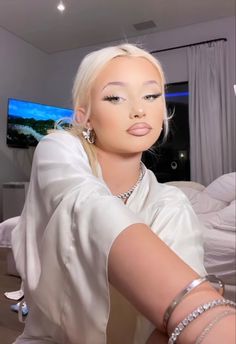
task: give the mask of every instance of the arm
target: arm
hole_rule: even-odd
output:
[[[192,280],[199,276],[193,270],[172,252],[146,225],[139,224],[130,226],[117,237],[111,249],[109,257],[109,277],[111,284],[115,286],[125,297],[135,305],[137,309],[156,325],[159,330],[162,330],[162,321],[165,310],[177,294]],[[173,330],[176,325],[189,313],[201,304],[220,297],[220,296],[208,283],[204,283],[183,300],[174,312],[169,324],[169,329]],[[179,343],[189,343],[201,333],[203,329],[215,315],[222,311],[222,307],[218,307],[206,313],[185,329],[179,338]],[[226,327],[217,326],[210,333],[204,343],[221,343],[226,340],[225,331],[227,334],[227,344],[235,343],[235,333],[233,330],[234,323],[231,315],[226,320],[222,319],[221,324],[226,323]]]

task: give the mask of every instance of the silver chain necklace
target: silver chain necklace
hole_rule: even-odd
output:
[[[138,179],[136,183],[127,191],[123,193],[118,194],[115,196],[123,200],[124,201],[128,199],[131,195],[137,186],[139,185],[143,178],[145,173],[145,170],[143,164],[142,162],[140,165],[140,174]]]

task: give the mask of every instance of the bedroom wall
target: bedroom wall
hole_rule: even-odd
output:
[[[46,81],[48,61],[48,55],[35,48],[21,39],[10,33],[0,28],[0,221],[2,218],[2,184],[7,182],[16,181],[24,181],[28,180],[31,167],[33,149],[19,149],[7,147],[6,142],[7,105],[8,97],[33,100],[34,101],[43,101],[45,92],[44,88]]]
[[[144,47],[150,51],[156,50],[197,42],[220,38],[227,38],[228,42],[229,55],[230,83],[235,85],[235,17],[229,17],[221,19],[179,28],[173,30],[141,36],[129,40],[129,42],[142,43]],[[48,83],[48,93],[51,103],[67,107],[71,107],[71,90],[74,77],[78,66],[84,55],[91,51],[104,46],[117,43],[118,42],[112,42],[104,45],[94,46],[58,53],[50,56],[50,71]],[[188,79],[187,70],[186,49],[179,49],[156,54],[162,63],[167,77],[167,82],[174,82],[185,81]],[[232,96],[233,94],[233,85],[232,87]]]

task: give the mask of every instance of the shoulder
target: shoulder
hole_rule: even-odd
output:
[[[60,145],[61,144],[66,144],[71,145],[82,146],[81,142],[79,138],[68,131],[64,130],[56,130],[43,137],[39,144],[39,147],[41,144],[48,143],[52,143],[54,142]]]
[[[78,154],[79,153],[86,156],[86,154],[82,144],[79,138],[79,137],[76,136],[67,131],[63,130],[55,130],[55,131],[43,137],[43,138],[39,143],[36,148],[36,152],[35,150],[36,155],[39,154],[44,153],[53,154],[67,152],[68,154],[73,152]]]
[[[39,142],[34,153],[33,165],[37,166],[39,164],[44,165],[47,163],[52,163],[60,165],[74,165],[72,166],[81,165],[83,161],[87,166],[89,163],[88,157],[81,142],[79,138],[66,131],[58,130],[47,135]]]
[[[153,173],[149,170],[147,170],[148,177],[150,185],[149,186],[149,192],[151,199],[153,199],[158,206],[168,206],[168,205],[172,206],[176,205],[177,206],[181,205],[184,203],[189,203],[188,199],[184,193],[178,188],[174,186],[163,183],[159,183]]]
[[[186,201],[188,200],[185,194],[178,188],[174,186],[168,185],[163,183],[158,183],[158,184],[160,191],[160,195],[161,199],[172,200],[173,200],[176,202],[182,201]]]

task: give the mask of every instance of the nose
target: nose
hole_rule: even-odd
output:
[[[131,108],[130,111],[130,116],[131,120],[133,118],[141,118],[145,116],[146,115],[144,109],[142,108]]]

